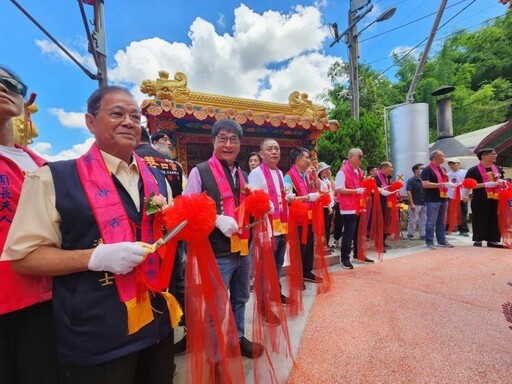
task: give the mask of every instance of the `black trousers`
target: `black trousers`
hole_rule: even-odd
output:
[[[484,201],[471,201],[473,237],[473,241],[480,241],[499,242],[501,238],[501,235],[498,228],[498,218],[497,214],[498,200],[491,199]]]
[[[58,382],[58,367],[56,353],[53,341],[53,314],[51,300],[6,314],[0,315],[0,384],[52,384]]]
[[[173,380],[174,344],[173,334],[172,331],[170,335],[159,343],[142,350],[116,359],[105,363],[91,366],[61,365],[61,370],[60,383],[66,384],[172,384]]]
[[[338,240],[341,238],[343,230],[344,224],[343,220],[343,216],[340,212],[339,205],[339,203],[335,203],[333,208],[334,212],[334,227],[333,236],[334,240]]]
[[[307,226],[307,244],[300,244],[301,256],[302,260],[303,272],[303,276],[308,276],[312,273],[314,256],[314,239],[313,235],[312,226],[311,224]],[[298,226],[299,237],[299,241],[301,241],[303,228],[302,226]]]
[[[360,216],[353,214],[343,214],[344,227],[342,235],[341,250],[341,257],[342,261],[350,261],[350,255],[353,243],[354,251],[354,258],[357,258],[357,245],[358,241],[357,238],[357,234]]]
[[[326,242],[325,245],[328,246],[330,241],[330,233],[331,225],[333,221],[333,214],[329,214],[329,210],[328,208],[324,208],[324,216],[325,234],[325,238]]]

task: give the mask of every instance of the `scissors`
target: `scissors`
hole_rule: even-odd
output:
[[[148,244],[143,242],[137,242],[143,247],[148,249],[148,253],[152,253],[154,252],[160,247],[165,244],[174,237],[188,224],[188,220],[184,220],[181,222],[168,232],[161,238],[152,244]]]

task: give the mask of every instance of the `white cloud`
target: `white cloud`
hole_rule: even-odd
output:
[[[52,42],[47,40],[37,40],[36,38],[35,42],[37,46],[39,46],[42,52],[51,56],[57,59],[72,62],[72,60],[56,45]],[[94,73],[96,72],[95,68],[96,68],[93,57],[89,54],[85,55],[82,55],[77,51],[67,47],[61,43],[66,49],[76,60],[89,69]],[[80,45],[84,44],[82,42]]]
[[[252,98],[287,103],[289,94],[295,90],[308,93],[310,99],[321,102],[315,98],[329,85],[328,68],[338,58],[324,54],[323,47],[324,40],[330,37],[327,26],[323,24],[321,8],[327,6],[327,0],[316,0],[313,6],[297,6],[288,12],[281,12],[270,10],[259,14],[242,3],[234,11],[234,23],[229,33],[218,33],[213,23],[197,17],[190,26],[188,35],[191,42],[170,42],[158,37],[131,42],[124,50],[117,51],[113,58],[115,63],[108,73],[110,82],[124,85],[131,89],[138,103],[147,97],[138,90],[142,80],[157,78],[159,70],[167,70],[172,77],[178,71],[187,74],[189,88],[193,90],[230,96]],[[54,108],[49,111],[60,119],[63,125],[74,128],[85,128],[83,113],[67,112],[60,108]],[[62,58],[63,54],[54,44],[47,41],[35,41],[43,52]],[[74,156],[87,142],[61,152],[53,157]],[[93,57],[72,52],[81,61],[94,69]],[[48,156],[51,150],[44,142],[35,145]],[[220,13],[215,25],[222,26],[225,21],[224,15]]]
[[[273,100],[286,103],[288,95],[294,90],[307,91],[312,96],[321,92],[329,80],[322,64],[321,80],[316,86],[310,81],[307,89],[301,89],[293,79],[307,77],[306,70],[314,70],[308,77],[317,78],[320,60],[316,59],[305,68],[299,68],[295,63],[294,57],[302,57],[302,62],[313,57],[322,56],[322,43],[328,36],[328,30],[322,23],[320,10],[313,6],[298,6],[288,13],[280,13],[276,11],[268,11],[258,14],[243,4],[234,10],[235,19],[232,33],[218,34],[213,24],[201,18],[196,18],[189,29],[190,44],[175,42],[168,42],[160,38],[155,38],[132,42],[125,50],[118,51],[114,57],[116,66],[109,71],[109,78],[115,82],[139,85],[143,80],[156,78],[159,70],[164,69],[172,75],[179,70],[187,75],[189,88],[194,90],[238,97],[257,98],[271,97]],[[282,75],[284,70],[292,76],[288,89],[284,89],[284,82],[273,77]],[[140,92],[136,92],[136,97],[144,98]],[[334,58],[324,56],[326,62]],[[280,89],[272,89],[275,85]]]
[[[85,153],[91,146],[94,141],[94,138],[87,138],[85,142],[73,145],[70,149],[63,150],[55,155],[50,155],[52,148],[52,144],[47,142],[42,142],[36,143],[30,146],[33,151],[40,156],[49,161],[53,161],[73,159],[78,157]]]
[[[324,56],[318,53],[311,53],[295,57],[286,67],[273,71],[269,81],[271,87],[261,92],[260,98],[265,100],[283,102],[287,102],[289,94],[294,90],[308,93],[310,100],[314,99],[318,94],[330,85],[330,81],[327,75],[329,67],[338,59],[331,56]]]
[[[420,53],[417,49],[413,49],[413,47],[409,46],[398,46],[394,48],[393,48],[389,55],[389,56],[393,56],[395,53],[399,58],[406,54],[413,57],[418,58]]]
[[[85,117],[83,112],[67,112],[60,108],[49,108],[49,113],[57,117],[60,123],[64,126],[68,128],[76,128],[83,129],[89,131],[85,123]]]
[[[314,3],[315,7],[320,8],[326,8],[328,6],[329,2],[328,0],[315,0]]]

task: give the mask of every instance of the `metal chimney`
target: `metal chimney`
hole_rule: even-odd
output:
[[[447,98],[436,101],[437,127],[437,140],[431,148],[431,150],[437,149],[442,150],[447,157],[460,157],[467,156],[474,157],[474,153],[454,138],[451,99]],[[440,96],[448,94],[454,91],[456,87],[450,86],[441,86],[430,95],[435,96]]]
[[[452,114],[451,99],[446,98],[437,101],[436,105],[437,127],[438,139],[454,136],[453,131],[453,123]],[[439,96],[451,93],[456,89],[452,86],[441,86],[430,95],[435,96]]]

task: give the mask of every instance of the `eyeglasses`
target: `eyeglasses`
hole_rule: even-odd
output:
[[[361,160],[365,157],[362,155],[357,155],[357,158]]]
[[[125,120],[126,116],[128,116],[131,122],[135,124],[140,125],[141,123],[142,116],[140,113],[134,112],[128,112],[123,109],[111,108],[107,108],[105,109],[100,109],[96,111],[96,112],[92,114],[95,115],[100,112],[103,111],[107,111],[108,113],[109,118],[114,121],[120,122]]]
[[[0,84],[1,84],[9,91],[25,97],[28,88],[26,85],[19,81],[11,77],[4,76],[0,76]]]
[[[216,139],[218,143],[223,144],[227,144],[228,142],[228,140],[231,144],[236,145],[240,143],[240,141],[238,137],[217,136],[216,136]]]

